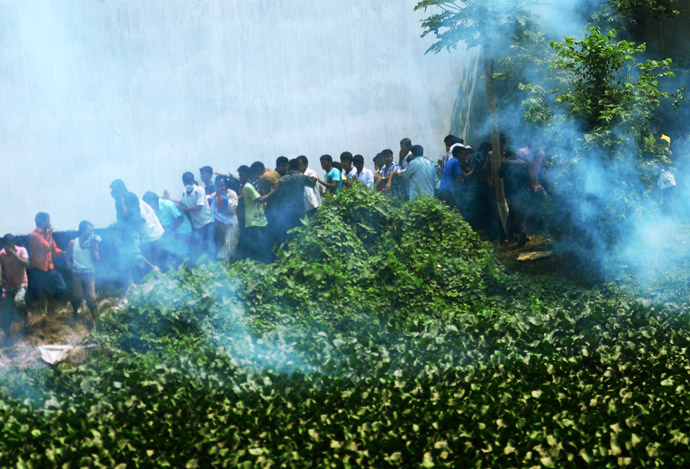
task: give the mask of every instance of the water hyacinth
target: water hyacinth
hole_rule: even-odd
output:
[[[624,295],[615,287],[584,288],[557,277],[508,274],[458,215],[430,198],[395,208],[377,194],[355,189],[327,203],[320,214],[301,228],[295,242],[271,266],[246,261],[230,267],[209,266],[152,276],[131,295],[127,307],[106,313],[95,335],[100,349],[79,366],[67,365],[13,377],[6,374],[0,387],[0,423],[3,429],[0,451],[1,465],[52,466],[77,461],[82,465],[169,465],[177,467],[283,465],[394,465],[514,467],[527,465],[564,466],[659,463],[677,466],[687,461],[687,374],[690,331],[688,303],[665,305]],[[374,204],[386,221],[373,237],[341,232],[357,229],[357,207]],[[340,262],[330,255],[342,248],[342,241],[359,243],[370,255],[357,265]],[[345,216],[352,224],[339,223]]]

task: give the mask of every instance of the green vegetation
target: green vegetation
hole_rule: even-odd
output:
[[[522,89],[531,92],[524,102],[526,122],[538,129],[549,129],[548,145],[556,154],[549,176],[554,187],[553,210],[549,217],[550,232],[554,237],[566,238],[570,248],[583,257],[593,258],[602,266],[615,271],[619,262],[610,262],[618,255],[617,251],[630,248],[624,234],[633,231],[636,226],[647,224],[657,209],[652,189],[657,181],[660,168],[671,163],[666,153],[667,146],[658,142],[652,135],[652,126],[658,109],[662,102],[674,100],[673,106],[678,108],[682,95],[682,89],[672,93],[660,89],[659,80],[674,78],[670,60],[641,60],[645,46],[618,39],[616,31],[601,32],[598,26],[588,28],[583,40],[566,36],[562,42],[551,41],[555,54],[548,77],[540,84],[523,85]]]
[[[682,466],[690,457],[690,412],[686,405],[690,379],[688,303],[658,304],[623,294],[614,287],[582,288],[561,275],[528,276],[503,270],[491,251],[458,216],[433,199],[422,199],[397,207],[378,194],[356,188],[329,200],[272,266],[243,262],[228,268],[216,265],[151,277],[133,292],[125,308],[108,312],[94,335],[101,347],[82,363],[4,376],[0,391],[0,466],[7,467],[92,466],[248,467],[257,466],[421,466],[485,467]]]

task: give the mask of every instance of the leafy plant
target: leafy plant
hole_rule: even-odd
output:
[[[556,102],[565,106],[575,119],[582,118],[587,124],[585,132],[591,132],[593,142],[598,142],[606,149],[614,149],[606,130],[624,123],[631,128],[632,132],[620,132],[623,136],[630,135],[637,138],[639,142],[629,142],[626,147],[640,147],[643,132],[648,126],[662,100],[669,99],[673,95],[658,88],[659,79],[675,76],[670,69],[671,59],[638,62],[636,56],[643,55],[647,47],[626,41],[616,41],[616,30],[611,30],[603,35],[597,26],[591,26],[582,41],[568,36],[562,43],[552,42],[552,47],[557,53],[557,58],[551,68],[564,70],[568,77],[564,87],[559,90]]]
[[[656,183],[660,165],[669,163],[665,149],[651,134],[652,123],[657,109],[663,101],[682,99],[682,89],[672,93],[659,89],[659,79],[674,78],[670,59],[640,61],[639,57],[645,52],[645,46],[618,39],[614,29],[603,34],[597,26],[589,27],[583,39],[566,37],[563,42],[551,42],[555,55],[550,82],[522,87],[531,93],[524,102],[526,116],[532,124],[548,130],[548,147],[556,154],[548,173],[553,191],[552,205],[547,221],[551,234],[562,240],[565,246],[583,258],[596,260],[593,266],[615,271],[621,263],[617,258],[620,243],[642,217],[648,217],[656,209],[648,188]]]

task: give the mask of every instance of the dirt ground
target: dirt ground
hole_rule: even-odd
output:
[[[24,316],[16,313],[12,326],[10,341],[0,342],[0,371],[4,368],[28,368],[34,366],[49,366],[41,360],[41,354],[37,346],[44,345],[89,345],[88,337],[92,327],[91,316],[85,305],[80,309],[79,318],[75,321],[72,316],[72,308],[70,303],[66,301],[48,301],[40,300],[30,307],[31,319],[30,325],[24,330]],[[115,305],[116,299],[109,298],[98,300],[99,311],[106,307]],[[0,332],[0,340],[4,340],[4,332]]]
[[[581,260],[562,252],[558,255],[553,255],[554,241],[541,235],[531,235],[526,245],[521,247],[514,240],[495,244],[495,251],[499,261],[510,271],[530,275],[539,276],[543,275],[556,276],[587,285],[605,279],[592,277],[590,272],[581,272]],[[650,282],[650,277],[637,278],[645,272],[654,278],[663,279],[670,268],[686,265],[690,262],[690,224],[668,222],[653,226],[641,246],[646,246],[648,250],[637,252],[637,262],[619,266],[627,273],[629,282]],[[532,260],[520,260],[530,253]]]
[[[532,235],[524,246],[519,246],[516,240],[513,240],[500,243],[495,243],[495,251],[499,260],[511,271],[517,271],[528,274],[534,274],[560,270],[562,266],[560,261],[557,257],[553,255],[553,248],[552,241],[548,238],[538,235]],[[518,259],[530,254],[535,259],[522,261]]]

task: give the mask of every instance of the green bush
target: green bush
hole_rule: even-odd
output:
[[[396,208],[387,197],[359,186],[326,200],[318,215],[299,230],[299,234],[289,247],[281,252],[273,265],[261,267],[248,263],[237,263],[232,268],[233,273],[244,279],[241,297],[252,311],[250,322],[257,331],[271,329],[277,324],[319,324],[334,331],[357,327],[362,313],[367,317],[376,317],[384,323],[394,320],[398,327],[407,328],[419,323],[467,311],[484,297],[488,287],[495,288],[504,277],[496,267],[491,246],[481,241],[457,212],[451,211],[436,199],[420,198]]]

